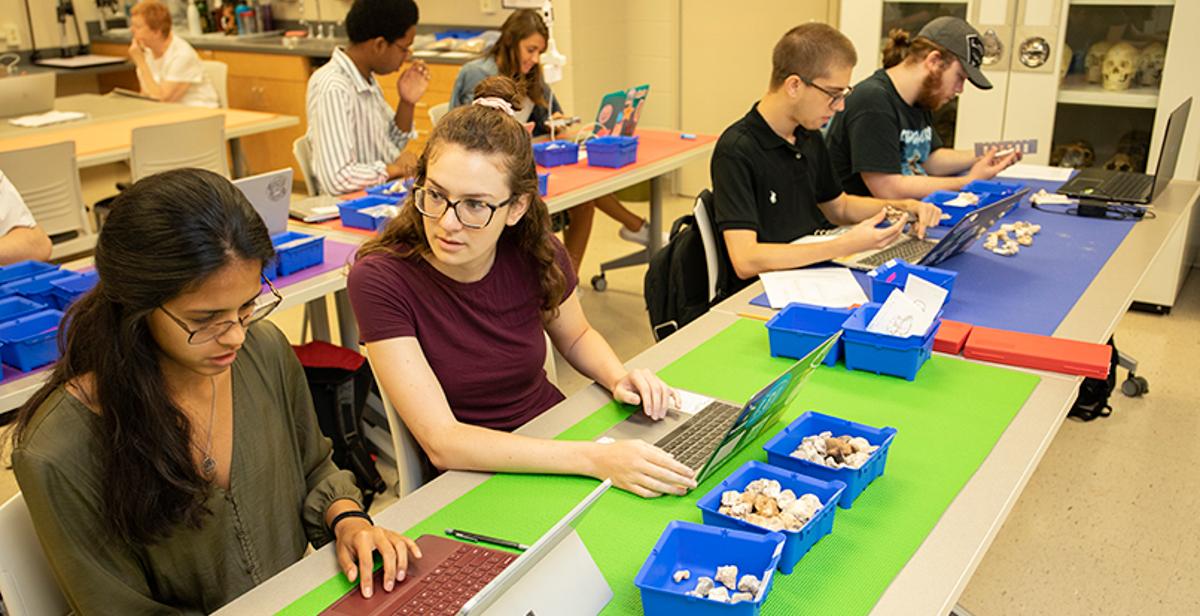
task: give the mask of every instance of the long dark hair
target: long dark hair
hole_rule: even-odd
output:
[[[265,225],[239,190],[226,179],[209,171],[183,169],[157,174],[140,180],[116,198],[95,249],[95,262],[99,284],[70,307],[58,336],[62,356],[42,388],[19,410],[12,444],[18,447],[35,412],[57,390],[85,375],[91,375],[93,387],[86,402],[99,409],[96,435],[104,489],[103,514],[116,538],[133,543],[152,543],[168,535],[171,528],[181,523],[197,529],[208,511],[204,504],[210,485],[196,470],[191,451],[192,423],[171,398],[160,368],[160,352],[147,324],[147,316],[160,305],[185,292],[236,258],[266,262],[275,254]]]
[[[456,144],[471,152],[501,155],[511,195],[526,195],[531,204],[517,225],[503,229],[503,237],[513,237],[520,251],[534,259],[539,273],[540,307],[545,314],[556,315],[566,287],[566,278],[555,257],[557,249],[549,225],[549,212],[539,193],[537,175],[529,134],[516,119],[499,110],[479,105],[468,105],[453,109],[438,122],[418,162],[416,185],[424,185],[429,162],[445,144]],[[360,247],[357,258],[379,252],[406,258],[432,253],[420,213],[413,204],[411,195],[398,216],[391,220],[380,234]],[[491,97],[500,98],[515,106],[518,96],[517,85],[508,77],[494,76],[481,81],[474,91],[475,98]]]
[[[520,41],[538,33],[549,43],[549,31],[540,13],[532,9],[520,9],[513,12],[505,21],[501,29],[501,35],[492,51],[500,75],[513,79],[522,92],[537,106],[549,107],[544,95],[545,87],[540,64],[535,66],[526,74],[520,74]]]

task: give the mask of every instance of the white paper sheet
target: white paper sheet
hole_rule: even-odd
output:
[[[827,307],[847,307],[852,305],[865,303],[869,300],[849,269],[837,267],[835,268],[813,268],[764,273],[760,275],[770,304],[773,309],[780,309],[793,302],[797,302]]]
[[[87,113],[75,111],[50,111],[41,114],[29,115],[16,118],[9,120],[10,124],[21,127],[28,128],[33,128],[40,127],[82,119],[88,117]]]
[[[1075,170],[1071,168],[1056,167],[1026,163],[1016,163],[999,173],[996,177],[1003,178],[1041,180],[1066,182]]]
[[[921,311],[922,318],[914,322],[913,331],[924,336],[944,304],[948,293],[946,289],[917,276],[910,274],[907,279],[904,292]]]
[[[916,331],[917,321],[924,318],[921,309],[902,291],[898,289],[891,293],[871,321],[867,324],[867,331],[871,333],[899,337],[907,337],[925,333]]]

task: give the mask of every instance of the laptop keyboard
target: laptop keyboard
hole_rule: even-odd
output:
[[[878,267],[892,259],[899,258],[911,263],[917,263],[929,253],[935,245],[934,243],[913,238],[908,238],[880,252],[858,259],[859,263],[872,267]]]
[[[1147,175],[1131,173],[1115,173],[1106,179],[1099,188],[1098,192],[1111,198],[1135,200],[1145,197],[1152,186],[1153,178]]]
[[[713,401],[656,443],[656,445],[674,456],[676,460],[694,470],[699,470],[718,445],[743,408],[718,401]]]
[[[503,554],[496,551],[464,543],[431,572],[419,580],[420,590],[391,614],[396,615],[432,615],[455,614],[469,600],[518,557],[514,554]]]

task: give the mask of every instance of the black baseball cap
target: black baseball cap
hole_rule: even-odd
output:
[[[921,29],[917,36],[926,38],[945,48],[959,59],[971,83],[980,89],[987,90],[993,87],[991,82],[983,73],[981,68],[984,52],[984,47],[980,33],[965,21],[957,17],[943,16],[932,20]]]

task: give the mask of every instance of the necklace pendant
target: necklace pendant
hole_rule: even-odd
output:
[[[214,477],[216,469],[216,461],[211,457],[207,455],[202,459],[201,470],[202,474],[205,478],[210,480]]]

